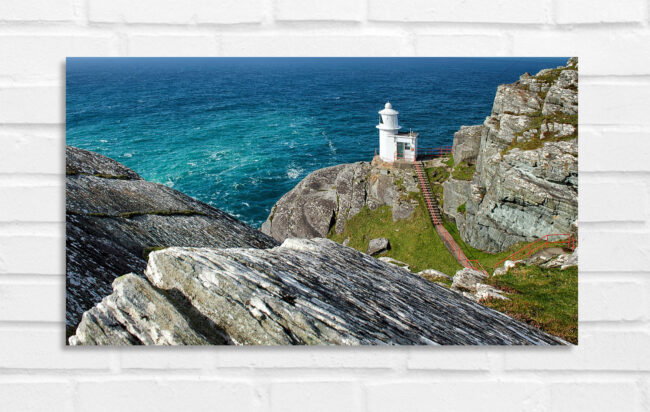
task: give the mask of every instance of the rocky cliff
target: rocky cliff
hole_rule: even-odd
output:
[[[311,173],[276,203],[261,230],[280,241],[293,237],[307,238],[324,237],[333,229],[336,233],[343,233],[346,220],[357,214],[365,206],[372,210],[384,205],[391,206],[394,220],[410,217],[418,202],[409,198],[407,193],[419,191],[416,178],[412,170],[395,168],[377,163],[358,162],[350,164],[344,164],[317,170]]]
[[[95,153],[72,147],[66,147],[66,260],[67,284],[66,325],[70,331],[77,325],[83,312],[91,308],[112,292],[111,285],[116,277],[131,272],[141,273],[145,269],[147,254],[153,249],[170,246],[207,247],[247,247],[264,248],[276,246],[276,241],[221,211],[193,199],[165,186],[145,181],[133,171],[113,160]]]
[[[561,340],[467,299],[461,295],[417,276],[404,269],[383,262],[327,239],[288,239],[279,247],[264,250],[247,248],[218,249],[173,247],[151,253],[144,277],[132,273],[115,279],[112,293],[84,315],[75,335],[70,338],[70,343],[76,345],[110,344],[115,345],[149,344],[174,345],[235,344],[281,345],[288,344],[531,344],[547,345],[567,343]]]
[[[576,233],[578,177],[578,61],[573,57],[565,67],[543,70],[533,76],[524,73],[516,83],[498,86],[491,115],[481,125],[461,128],[454,138],[453,151],[455,167],[473,171],[466,180],[450,178],[443,186],[443,212],[455,220],[463,239],[474,247],[491,252],[501,251],[518,242],[534,240],[544,235],[554,233]]]

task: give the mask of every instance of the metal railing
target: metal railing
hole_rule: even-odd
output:
[[[406,161],[415,162],[419,160],[423,160],[446,156],[452,152],[452,146],[439,146],[441,147],[419,148],[416,150],[413,158],[408,157],[408,160],[404,154],[400,156],[396,153],[394,156],[394,162],[399,160]],[[376,147],[374,150],[374,155],[375,157],[379,154]]]
[[[452,146],[439,146],[441,147],[423,148],[417,148],[417,159],[426,159],[440,157],[450,154],[452,151]]]
[[[538,251],[544,249],[555,246],[564,245],[570,250],[574,250],[577,245],[577,239],[570,234],[548,234],[538,239],[523,247],[497,263],[494,267],[495,269],[508,260],[514,261],[523,259],[531,256]],[[557,237],[564,237],[564,239],[551,240],[551,238],[555,238]]]

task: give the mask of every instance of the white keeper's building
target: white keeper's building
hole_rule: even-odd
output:
[[[379,111],[379,124],[376,126],[379,130],[379,155],[382,160],[386,162],[403,161],[414,162],[417,157],[417,142],[418,134],[411,131],[407,132],[399,132],[400,126],[398,122],[398,111],[394,110],[390,102],[387,102],[383,110]]]

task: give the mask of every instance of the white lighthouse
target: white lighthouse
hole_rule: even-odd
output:
[[[379,111],[379,124],[376,126],[379,130],[380,147],[379,154],[380,158],[385,162],[404,161],[414,162],[417,157],[417,133],[411,132],[402,133],[398,131],[401,127],[398,122],[398,111],[394,110],[390,102],[387,102],[383,110]]]

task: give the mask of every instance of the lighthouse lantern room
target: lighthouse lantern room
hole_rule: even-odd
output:
[[[387,102],[383,110],[379,111],[379,124],[376,126],[379,130],[380,147],[379,151],[379,155],[382,160],[386,162],[402,161],[413,162],[417,159],[417,140],[418,134],[411,131],[407,132],[399,132],[400,126],[398,122],[398,111],[394,110],[390,102]]]

